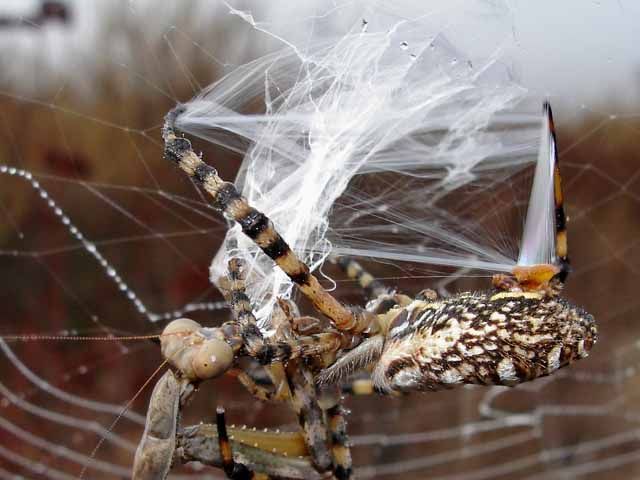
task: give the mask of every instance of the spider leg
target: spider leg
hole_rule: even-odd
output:
[[[415,297],[416,300],[429,301],[434,301],[438,299],[438,294],[435,290],[428,288],[420,291]]]
[[[551,149],[554,156],[554,184],[553,188],[555,213],[555,233],[556,239],[555,243],[556,253],[556,259],[559,264],[560,270],[558,277],[562,283],[565,281],[570,271],[570,262],[568,256],[567,231],[567,220],[564,208],[564,200],[562,188],[562,183],[559,166],[557,143],[555,128],[551,106],[547,100],[544,104],[543,110],[547,115],[551,139]]]
[[[261,359],[275,389],[274,391],[257,384],[248,372],[242,372],[237,376],[240,383],[254,396],[262,401],[279,400],[285,400],[291,397],[284,368],[281,361],[275,361],[275,357],[290,357],[288,346],[285,342],[273,347],[273,341],[267,344],[258,327],[249,298],[246,293],[245,280],[242,261],[238,258],[229,259],[227,289],[225,293],[234,318],[241,326],[240,335],[248,353],[255,358]]]
[[[356,281],[364,291],[369,301],[366,307],[366,311],[378,315],[384,314],[396,306],[407,306],[413,299],[403,294],[395,292],[394,290],[386,286],[363,268],[357,261],[350,257],[343,256],[334,260],[342,269],[349,279]]]
[[[242,325],[254,325],[257,323],[252,308],[250,300],[246,293],[245,275],[243,269],[243,261],[239,258],[231,258],[228,262],[228,285],[227,300],[231,308],[232,314],[235,320]]]
[[[281,382],[282,389],[286,388],[286,396],[297,415],[302,432],[302,437],[308,453],[314,465],[319,472],[326,472],[334,463],[328,447],[328,432],[322,410],[317,402],[315,385],[311,374],[307,366],[297,361],[289,363],[287,371],[280,361],[265,367],[273,380]],[[292,330],[291,310],[286,302],[279,302],[279,308],[275,313],[272,320],[275,331],[274,339],[283,343],[291,343],[296,341],[296,337]]]
[[[313,379],[308,370],[309,361],[306,365],[294,366],[288,370],[296,372],[290,377],[290,388],[292,392],[292,404],[296,410],[305,440],[315,464],[323,471],[330,460],[333,477],[340,480],[349,478],[351,471],[351,456],[346,441],[346,426],[339,403],[340,398],[337,392],[323,391],[319,398]],[[296,325],[303,326],[304,330],[313,331],[320,328],[319,322],[309,318],[296,322],[287,303],[282,300],[279,304],[283,319],[278,320],[277,331],[280,339],[293,340],[297,338],[292,330]],[[323,359],[316,357],[309,360],[311,365],[318,366],[324,366]],[[318,413],[323,413],[321,418]]]
[[[375,384],[371,378],[366,378],[354,378],[345,383],[340,383],[340,392],[346,395],[357,396],[366,396],[376,394],[382,394],[389,396],[399,397],[405,394],[402,392],[395,392],[397,391],[387,392],[381,391]]]
[[[245,465],[234,460],[231,444],[227,432],[225,416],[225,411],[223,407],[219,406],[216,410],[216,421],[218,437],[218,443],[223,469],[228,478],[232,480],[267,480],[273,477],[266,474],[255,473]]]
[[[275,361],[285,361],[300,358],[313,357],[325,354],[326,353],[335,352],[348,345],[348,340],[339,333],[332,331],[300,337],[293,340],[287,341],[265,342],[257,349],[248,353],[263,364],[269,364]]]
[[[193,151],[190,141],[175,134],[174,125],[176,119],[183,111],[183,106],[178,106],[167,114],[162,134],[165,143],[164,156],[174,162],[197,183],[201,185],[213,198],[213,206],[227,217],[239,223],[243,232],[257,244],[289,277],[312,303],[317,310],[331,319],[338,329],[347,332],[359,333],[367,329],[375,319],[369,316],[357,314],[348,309],[323,288],[315,276],[311,274],[307,265],[298,258],[285,241],[275,229],[271,221],[261,212],[250,206],[240,194],[232,183],[223,181],[214,168],[204,163],[200,157]]]
[[[333,460],[333,473],[337,480],[348,480],[352,474],[352,461],[347,432],[346,428],[345,411],[340,402],[340,396],[336,389],[331,392],[324,392],[322,402],[325,409],[330,435],[331,452]]]
[[[237,374],[237,379],[245,388],[251,395],[262,401],[268,402],[269,401],[277,400],[277,393],[273,390],[257,383],[255,379],[249,374],[243,371],[239,371]]]
[[[236,377],[249,393],[256,398],[261,401],[267,402],[272,401],[286,401],[290,399],[290,393],[283,364],[280,362],[275,362],[269,365],[259,365],[260,369],[254,367],[248,366],[231,371],[230,374]],[[259,374],[260,370],[265,374]]]
[[[256,319],[253,312],[250,300],[246,294],[245,279],[243,269],[243,262],[238,258],[231,258],[228,263],[228,289],[226,296],[234,318],[240,326],[240,332],[245,348],[250,355],[257,357],[260,351],[265,348],[266,343],[261,331],[258,327]]]
[[[302,433],[312,461],[319,472],[327,472],[333,465],[331,453],[329,449],[329,434],[322,410],[317,399],[315,383],[312,375],[304,365],[298,362],[290,362],[287,368],[287,376],[291,393],[291,404],[297,414]]]
[[[246,294],[245,279],[242,260],[233,257],[228,263],[228,278],[226,296],[234,317],[241,326],[240,335],[249,354],[255,357],[260,357],[262,350],[267,349],[263,335],[257,326],[257,322],[253,312],[250,300]],[[275,400],[283,400],[289,398],[290,394],[285,377],[284,367],[281,362],[274,361],[264,366],[275,388],[275,392],[257,384],[246,371],[238,375],[238,379],[251,394],[264,401]]]
[[[250,301],[245,291],[245,282],[242,267],[242,261],[236,257],[229,261],[229,279],[228,290],[229,301],[234,317],[241,326],[240,331],[247,353],[258,360],[263,364],[270,364],[278,360],[282,361],[294,358],[318,355],[330,351],[337,351],[347,339],[337,332],[325,332],[294,338],[292,334],[282,335],[282,340],[276,341],[266,341],[257,325],[256,319],[253,313]],[[284,316],[279,328],[283,328],[284,319],[288,317],[288,312],[283,312]],[[291,325],[291,320],[286,323]]]
[[[328,368],[324,369],[317,377],[317,383],[321,385],[330,385],[338,383],[354,373],[365,368],[375,362],[381,356],[384,345],[384,337],[381,335],[377,335],[366,340],[342,356]]]
[[[267,365],[267,371],[271,370],[272,380],[276,374],[275,367],[283,365],[273,360],[292,360],[299,356],[313,357],[328,351],[338,351],[342,345],[343,336],[337,332],[323,332],[301,337],[296,336],[292,330],[293,320],[290,307],[286,302],[279,302],[279,309],[273,319],[276,330],[275,338],[267,341],[261,335],[252,312],[250,302],[246,295],[241,261],[233,258],[229,263],[228,297],[235,317],[240,325],[241,333],[247,353]],[[318,471],[325,472],[333,467],[338,478],[348,478],[351,469],[350,454],[343,444],[337,443],[333,446],[329,439],[329,429],[327,423],[332,419],[338,431],[343,431],[345,426],[340,420],[339,410],[333,409],[331,415],[325,413],[318,403],[314,379],[307,365],[301,362],[292,361],[277,379],[287,382],[291,404],[298,416],[303,436],[312,460]],[[273,393],[258,386],[247,373],[243,372],[238,376],[240,380],[254,395],[264,399],[273,399]],[[233,464],[231,453],[224,450],[224,444],[220,443],[220,453],[227,457],[225,471],[232,478],[233,471],[242,468]],[[218,417],[219,438],[223,439],[223,432],[220,411]],[[337,400],[332,403],[331,408],[336,406]]]
[[[334,330],[320,333],[286,339],[272,338],[265,339],[256,324],[250,324],[241,326],[236,322],[228,322],[221,327],[222,335],[229,344],[233,347],[236,354],[250,356],[263,365],[273,365],[278,362],[282,362],[294,359],[312,357],[338,351],[342,348],[349,347],[352,338]]]
[[[342,393],[354,396],[360,396],[371,395],[377,392],[374,385],[372,380],[369,378],[357,378],[349,381],[340,385],[340,389]]]
[[[381,296],[390,294],[392,290],[386,286],[363,268],[359,263],[352,258],[347,256],[341,256],[336,259],[336,263],[340,266],[349,279],[355,280],[364,291],[368,298],[369,299],[374,299]]]

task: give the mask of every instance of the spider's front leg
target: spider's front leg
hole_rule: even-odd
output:
[[[375,317],[347,308],[326,290],[322,286],[306,264],[297,257],[266,215],[249,205],[246,199],[242,197],[233,184],[222,179],[214,168],[206,164],[193,150],[189,140],[178,136],[175,131],[176,120],[186,109],[180,105],[167,114],[162,134],[165,144],[164,155],[206,190],[213,197],[213,206],[227,217],[240,225],[244,234],[253,240],[256,245],[280,267],[298,287],[301,292],[310,300],[316,309],[330,319],[338,330],[350,334],[356,334],[376,329]]]
[[[233,317],[241,327],[240,332],[246,351],[255,358],[265,346],[265,341],[259,328],[251,306],[251,302],[246,292],[244,265],[240,258],[231,258],[228,263],[228,273],[226,278],[220,279],[219,284],[224,286],[221,290],[230,306]],[[263,367],[269,377],[273,386],[273,391],[258,384],[252,376],[250,371],[241,371],[238,375],[238,380],[251,394],[260,400],[265,401],[275,400],[281,401],[290,399],[290,392],[285,377],[284,366],[282,362],[277,361]]]
[[[286,376],[291,394],[291,404],[297,414],[301,429],[312,461],[320,473],[330,468],[334,479],[345,480],[350,478],[352,471],[351,456],[347,440],[346,424],[337,389],[319,391],[315,381],[315,372],[335,360],[335,352],[331,348],[327,354],[293,361],[286,366]],[[295,342],[303,338],[315,338],[321,342],[323,337],[317,335],[322,328],[318,320],[308,317],[294,317],[297,307],[292,303],[280,299],[278,308],[271,320],[276,332],[274,336],[282,341]],[[308,335],[304,337],[298,336],[302,330]]]

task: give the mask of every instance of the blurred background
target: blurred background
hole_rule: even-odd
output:
[[[501,2],[366,2],[310,2],[294,7],[283,1],[265,2],[39,1],[6,0],[0,4],[0,314],[0,335],[142,335],[159,333],[167,319],[185,313],[212,326],[228,318],[220,295],[208,281],[208,267],[226,228],[194,186],[161,158],[160,126],[166,111],[238,66],[284,45],[315,17],[334,19],[321,25],[337,37],[381,10],[405,18],[433,17],[461,50],[479,55],[500,50],[514,77],[534,94],[550,98],[555,110],[574,270],[567,287],[567,297],[595,314],[602,335],[590,358],[552,377],[515,388],[472,388],[399,398],[348,398],[349,426],[358,478],[493,479],[530,478],[634,478],[640,471],[639,348],[640,200],[640,6],[633,1]],[[73,342],[42,338],[34,342],[0,342],[0,478],[76,478],[85,466],[85,479],[128,478],[151,387],[139,391],[160,363],[159,349],[145,341]],[[226,406],[230,423],[296,429],[296,418],[285,408],[258,404],[231,378],[206,386],[184,417],[185,424],[211,420],[218,402]],[[428,286],[449,292],[486,286],[488,280],[460,273],[444,278],[372,263],[367,266],[378,276],[412,294]],[[225,178],[233,178],[243,158],[210,145],[197,143]],[[344,300],[362,302],[357,287],[330,271]],[[183,467],[177,473],[201,478],[223,478],[219,471]],[[113,425],[121,409],[133,399],[126,414]],[[99,439],[106,439],[92,457]]]

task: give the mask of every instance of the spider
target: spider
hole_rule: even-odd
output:
[[[229,277],[223,292],[232,310],[234,319],[218,328],[204,328],[192,320],[180,319],[171,322],[164,330],[160,340],[162,352],[178,373],[167,371],[154,388],[148,410],[146,427],[135,458],[133,478],[166,478],[173,459],[184,461],[196,460],[222,468],[230,478],[319,478],[317,472],[333,471],[333,478],[350,478],[351,464],[340,398],[333,387],[317,393],[309,362],[298,362],[302,356],[313,357],[325,349],[326,335],[321,333],[301,337],[290,327],[305,317],[292,317],[292,311],[297,313],[295,305],[282,301],[271,319],[276,331],[269,341],[265,340],[257,326],[244,289],[244,278],[240,259],[231,259],[229,263]],[[257,370],[250,368],[233,372],[244,386],[260,400],[288,401],[297,414],[302,428],[301,434],[234,429],[228,434],[223,408],[218,407],[215,426],[203,425],[177,430],[179,413],[200,382],[217,377],[232,370],[233,361],[242,355],[257,358],[264,366],[273,389],[262,386]],[[247,465],[255,465],[263,471],[257,475]],[[288,359],[286,365],[279,361],[280,357]],[[232,453],[231,439],[236,440]]]
[[[301,316],[294,303],[281,301],[272,318],[275,334],[267,340],[258,328],[246,295],[241,263],[236,259],[229,261],[229,277],[222,287],[235,319],[217,328],[204,328],[192,320],[180,319],[168,324],[161,337],[162,355],[172,367],[155,386],[147,417],[147,425],[135,459],[134,478],[166,478],[173,458],[184,461],[196,460],[222,467],[230,478],[310,478],[321,475],[339,479],[349,479],[352,469],[344,418],[336,387],[355,371],[368,370],[371,382],[350,387],[349,392],[393,394],[444,389],[464,384],[501,385],[511,386],[550,374],[576,360],[587,356],[598,336],[593,316],[559,296],[569,271],[565,216],[557,156],[554,160],[554,186],[556,241],[556,264],[515,267],[511,275],[494,275],[492,290],[460,293],[443,299],[427,288],[413,298],[386,288],[352,259],[342,258],[336,260],[350,278],[355,279],[371,298],[365,308],[347,307],[331,295],[289,247],[265,215],[249,205],[232,183],[226,182],[192,150],[190,141],[175,134],[174,123],[185,107],[179,105],[167,115],[162,134],[165,144],[165,155],[213,197],[213,206],[234,222],[282,269],[330,324],[324,325],[320,319]],[[260,439],[246,436],[232,428],[230,438],[222,409],[218,409],[216,425],[178,428],[179,412],[199,383],[235,370],[239,380],[257,399],[287,401],[299,416],[301,434],[265,433]],[[250,357],[265,368],[270,386],[261,385],[254,367],[237,368],[240,357]],[[555,146],[555,134],[550,104],[544,103],[552,142]],[[294,451],[303,456],[299,460],[284,455]]]

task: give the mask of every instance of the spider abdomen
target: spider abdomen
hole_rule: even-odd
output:
[[[381,357],[374,371],[373,377],[377,387],[384,391],[440,390],[462,384],[513,385],[547,375],[575,360],[586,357],[597,337],[596,325],[591,315],[559,298],[528,292],[493,292],[466,293],[434,302],[415,301],[408,306],[399,310],[391,322]]]

